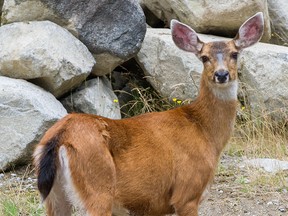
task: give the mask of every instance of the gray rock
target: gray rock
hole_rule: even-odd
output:
[[[21,22],[5,25],[0,27],[0,75],[16,78],[27,79],[33,79],[33,82],[49,91],[54,95],[58,97],[76,87],[89,75],[95,62],[95,60],[92,55],[85,46],[81,42],[65,29],[49,21],[35,21],[33,22]]]
[[[147,79],[156,90],[163,95],[170,98],[184,99],[194,99],[198,94],[200,78],[203,69],[203,65],[194,54],[180,50],[176,46],[172,40],[170,29],[156,29],[148,28],[142,47],[137,55],[136,59],[147,77]],[[224,38],[213,36],[208,36],[199,34],[200,39],[204,41],[220,40]]]
[[[4,1],[5,0],[0,0],[0,24],[1,22],[1,18],[2,12],[2,8]]]
[[[39,140],[45,131],[56,121],[67,113],[59,101],[56,100],[54,96],[41,88],[33,84],[23,80],[9,78],[0,76],[0,129],[1,133],[0,140],[0,170],[4,170],[12,165],[24,162],[31,159],[31,154],[34,146]]]
[[[288,15],[287,13],[288,9],[288,5],[286,0],[268,0],[268,5],[269,13],[271,21],[271,29],[273,34],[272,38],[272,42],[281,45],[285,44],[288,45]]]
[[[141,3],[151,10],[157,17],[165,21],[169,25],[171,19],[174,18],[192,27],[196,32],[201,33],[225,36],[228,37],[234,37],[242,23],[257,12],[263,12],[265,21],[264,34],[261,41],[269,41],[271,36],[271,32],[267,1],[257,0],[252,1],[248,0],[238,1],[240,0],[204,0],[200,1],[190,0],[160,0],[162,1],[154,0],[142,0]]]
[[[118,59],[127,60],[136,54],[139,50],[145,34],[146,29],[145,16],[138,2],[134,0],[119,0],[115,1],[109,0],[89,0],[83,1],[73,0],[69,1],[49,0],[6,0],[4,4],[2,20],[3,24],[19,21],[44,20],[50,20],[68,29],[82,41],[96,57],[100,54],[107,55],[112,59],[116,58]],[[111,72],[105,60],[100,62],[93,72],[102,74]],[[99,67],[103,64],[103,68]]]
[[[108,53],[102,53],[100,54],[94,54],[95,60],[96,58],[97,63],[93,69],[92,74],[96,75],[97,76],[103,76],[113,71],[116,67],[126,61],[116,56],[114,56]]]
[[[264,158],[258,158],[256,159],[249,159],[245,160],[239,165],[240,167],[247,166],[251,166],[255,168],[261,168],[270,173],[275,173],[281,171],[288,170],[288,161],[281,161],[276,159]]]
[[[86,82],[80,87],[76,90],[76,92],[67,97],[61,101],[65,108],[70,112],[79,112],[95,114],[114,119],[120,119],[121,117],[120,109],[117,97],[112,90],[110,83],[108,79],[104,77],[99,77],[94,79],[93,79]]]
[[[147,32],[141,49],[137,55],[136,59],[145,74],[147,79],[156,90],[163,95],[170,98],[176,98],[181,99],[194,98],[198,93],[199,80],[202,72],[202,64],[193,53],[187,53],[177,48],[172,40],[171,34],[169,29],[156,29],[148,28]]]
[[[248,102],[255,116],[263,116],[263,113],[270,113],[271,117],[277,122],[284,121],[288,122],[288,112],[287,108],[288,104],[288,47],[274,45],[262,43],[259,43],[254,46],[244,50],[239,59],[239,72],[241,80],[244,83]]]

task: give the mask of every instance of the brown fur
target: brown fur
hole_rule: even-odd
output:
[[[112,215],[112,205],[119,205],[129,210],[131,215],[161,215],[175,213],[182,216],[189,215],[198,216],[198,208],[203,193],[212,180],[220,154],[232,133],[237,103],[236,97],[224,99],[226,92],[232,91],[230,85],[215,83],[214,74],[218,67],[217,53],[221,52],[225,63],[220,66],[229,72],[230,82],[237,82],[237,61],[231,57],[231,53],[239,51],[234,41],[203,44],[201,51],[196,55],[209,57],[209,62],[204,63],[204,68],[199,97],[191,104],[164,112],[146,114],[131,118],[119,120],[113,120],[95,115],[83,114],[69,114],[48,130],[37,147],[35,153],[35,164],[38,170],[46,144],[55,136],[59,136],[59,142],[55,150],[58,156],[56,162],[57,172],[52,189],[45,201],[48,215],[67,215],[71,209],[71,204],[78,206],[84,210],[88,215]],[[224,91],[224,97],[220,98],[212,91]],[[66,206],[59,210],[60,206]],[[76,197],[71,198],[71,194]]]

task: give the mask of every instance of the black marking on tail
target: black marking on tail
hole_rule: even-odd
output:
[[[44,148],[41,155],[38,169],[38,188],[41,194],[43,201],[46,199],[50,192],[52,188],[56,174],[57,169],[56,165],[57,159],[57,145],[59,142],[59,134],[49,140],[44,147]]]

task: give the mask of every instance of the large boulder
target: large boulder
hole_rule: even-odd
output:
[[[272,38],[272,42],[281,45],[285,44],[288,45],[288,12],[287,14],[288,9],[288,5],[286,0],[268,0],[269,15],[270,15],[271,22]]]
[[[243,53],[239,59],[239,72],[241,80],[244,83],[248,102],[253,112],[259,116],[263,116],[264,113],[268,114],[274,118],[277,122],[282,121],[288,122],[288,72],[288,47],[281,46],[262,43],[259,43],[243,51]]]
[[[97,64],[93,71],[96,75],[101,75],[109,73],[119,64],[135,55],[138,51],[144,38],[146,29],[145,16],[138,2],[133,0],[120,0],[114,1],[108,0],[86,0],[85,2],[76,0],[65,1],[53,0],[4,0],[2,19],[2,24],[5,24],[18,21],[45,20],[50,20],[68,29],[83,42],[96,57]]]
[[[72,94],[65,98],[61,101],[65,108],[70,112],[79,112],[95,114],[106,117],[114,119],[120,119],[121,117],[120,109],[119,105],[118,100],[112,89],[111,85],[108,79],[104,77],[97,77],[99,78],[92,79],[86,82],[81,86]]]
[[[187,53],[177,48],[172,40],[171,34],[169,29],[156,29],[148,28],[142,47],[136,57],[138,63],[144,72],[148,81],[160,94],[166,97],[182,99],[191,98],[195,98],[199,84],[199,80],[202,70],[202,64],[193,53]]]
[[[183,100],[186,99],[194,99],[198,94],[199,84],[203,66],[201,62],[194,54],[181,50],[176,46],[172,40],[171,31],[168,29],[156,29],[148,28],[142,47],[137,55],[136,59],[145,74],[147,79],[156,90],[163,95],[170,98],[170,99],[175,98]],[[199,34],[200,39],[204,41],[219,40],[223,38],[212,36],[208,36]]]
[[[0,140],[0,170],[4,170],[14,165],[25,162],[31,159],[31,154],[34,146],[39,140],[45,131],[56,121],[67,113],[59,101],[56,100],[54,96],[41,88],[23,80],[9,78],[0,76],[0,129],[1,133]]]
[[[151,11],[159,18],[168,24],[173,18],[185,23],[193,28],[196,32],[201,33],[225,36],[228,37],[232,37],[236,34],[238,29],[244,21],[256,13],[262,11],[264,14],[265,23],[264,34],[261,40],[266,42],[270,40],[271,35],[270,22],[267,4],[267,1],[259,0],[252,1],[248,0],[238,1],[240,0],[232,0],[228,1],[224,0],[204,0],[200,1],[190,0],[141,0],[141,4],[146,6]]]
[[[49,21],[35,21],[33,22],[19,22],[5,25],[0,27],[0,75],[16,78],[30,80],[49,91],[54,95],[58,97],[80,85],[83,80],[91,73],[92,68],[95,64],[95,60],[84,44],[83,44],[69,32],[65,29]]]

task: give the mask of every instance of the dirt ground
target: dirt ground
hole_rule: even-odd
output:
[[[210,193],[205,201],[201,204],[200,211],[201,216],[260,216],[288,216],[288,194],[287,190],[288,180],[288,173],[281,173],[280,176],[272,176],[276,174],[268,174],[260,170],[255,170],[245,167],[237,166],[241,163],[242,159],[223,156],[220,163],[218,172],[215,177],[214,183],[210,189]],[[280,179],[280,185],[278,180],[276,179]]]
[[[238,166],[241,162],[242,159],[233,157],[223,156],[218,168],[213,185],[211,186],[210,193],[201,205],[199,215],[202,216],[282,216],[288,216],[288,174],[287,172],[277,176],[270,176],[276,174],[266,174],[260,171]],[[23,168],[12,172],[3,174],[0,174],[0,194],[6,191],[7,192],[18,185],[20,180],[22,189],[36,190],[36,180],[33,172],[29,171],[27,176],[27,169]],[[23,177],[24,173],[26,173],[24,179]]]

